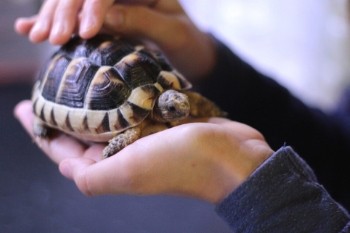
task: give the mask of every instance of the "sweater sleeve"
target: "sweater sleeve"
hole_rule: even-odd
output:
[[[350,217],[346,210],[333,200],[327,192],[317,181],[313,172],[303,160],[289,147],[284,147],[280,149],[259,167],[255,173],[244,183],[240,186],[221,203],[216,208],[217,213],[225,220],[229,223],[234,232],[252,232],[281,233],[286,232],[290,233],[305,232],[311,233],[316,232],[330,233],[341,232],[350,232]]]
[[[230,119],[245,123],[259,130],[265,137],[270,146],[275,150],[285,143],[293,146],[303,157],[316,173],[319,180],[334,197],[338,201],[350,209],[350,185],[348,185],[350,174],[348,167],[348,158],[350,154],[350,124],[344,124],[332,115],[306,105],[274,80],[260,73],[216,39],[217,53],[217,63],[211,74],[195,85],[199,91],[219,105],[224,111],[228,112]]]

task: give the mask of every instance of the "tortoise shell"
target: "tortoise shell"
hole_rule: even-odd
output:
[[[99,35],[86,41],[76,37],[72,38],[69,42],[54,53],[42,70],[34,86],[32,98],[34,114],[48,127],[55,128],[84,139],[95,141],[107,141],[119,133],[142,122],[151,112],[159,95],[166,90],[171,89],[180,90],[190,88],[191,84],[171,66],[161,53],[146,49],[144,45],[120,38],[104,35]]]

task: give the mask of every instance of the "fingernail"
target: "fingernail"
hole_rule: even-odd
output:
[[[15,21],[14,26],[17,31],[18,26],[24,23],[25,21],[25,19],[23,18],[17,18]]]
[[[36,23],[30,32],[30,37],[36,36],[35,35],[40,33],[43,28],[43,27],[42,23]]]
[[[82,33],[88,30],[90,23],[87,19],[83,19],[80,26],[80,33]]]
[[[90,30],[92,29],[95,23],[93,20],[89,19],[86,19],[82,21],[81,26],[79,30],[79,34],[82,35],[89,35]]]
[[[39,22],[35,24],[32,30],[34,32],[40,31],[43,27],[42,23]]]
[[[52,30],[50,35],[50,39],[56,38],[60,36],[59,35],[63,32],[62,31],[61,25],[57,24],[55,24]]]

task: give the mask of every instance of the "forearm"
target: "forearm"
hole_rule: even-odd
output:
[[[206,96],[218,103],[224,110],[228,112],[231,119],[246,123],[261,131],[265,136],[272,147],[276,149],[286,141],[294,147],[305,149],[306,148],[315,150],[314,145],[318,145],[321,139],[327,145],[339,145],[344,150],[350,151],[350,144],[345,141],[350,139],[350,129],[345,130],[332,116],[324,113],[305,104],[292,94],[284,87],[271,78],[261,73],[249,64],[243,60],[218,40],[216,40],[216,64],[214,68],[201,82],[195,85]],[[300,137],[302,131],[304,138],[309,137],[308,143],[304,143],[305,140]],[[318,149],[323,150],[325,146]],[[316,131],[319,135],[314,135]]]
[[[236,232],[310,232],[347,232],[350,228],[350,218],[346,210],[333,200],[327,192],[317,181],[312,171],[300,157],[289,147],[284,147],[279,150],[260,167],[252,176],[221,203],[217,207],[218,214],[228,222],[232,229]]]
[[[272,79],[260,73],[232,52],[217,40],[217,63],[211,74],[201,82],[196,85],[203,94],[217,103],[221,108],[229,113],[229,118],[238,121],[245,123],[259,130],[265,137],[271,147],[275,150],[286,142],[294,147],[312,167],[320,180],[337,200],[341,201],[345,206],[350,206],[350,189],[347,178],[350,174],[347,164],[347,159],[346,155],[350,153],[350,131],[335,118],[316,109],[310,108],[293,95],[285,88]]]

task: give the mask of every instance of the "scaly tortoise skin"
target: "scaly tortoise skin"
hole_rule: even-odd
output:
[[[139,138],[164,129],[180,124],[188,117],[202,117],[223,116],[224,114],[215,104],[198,93],[189,91],[191,84],[169,64],[163,55],[159,52],[147,49],[144,45],[127,40],[107,35],[99,35],[91,39],[85,40],[75,37],[53,54],[42,70],[34,86],[32,98],[34,116],[34,135],[41,137],[48,137],[50,129],[58,129],[79,139],[98,142],[109,142],[103,152],[103,157],[108,157],[116,153]]]

